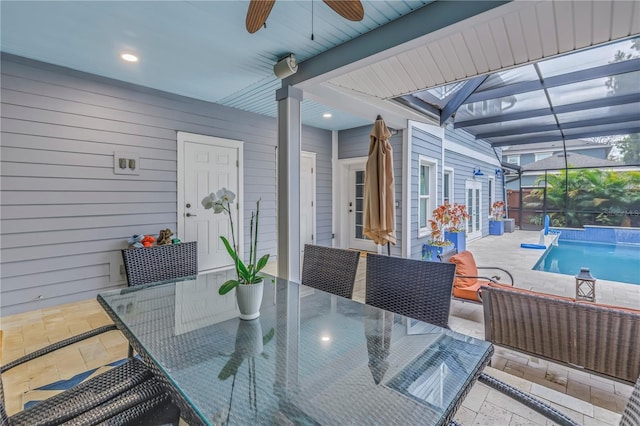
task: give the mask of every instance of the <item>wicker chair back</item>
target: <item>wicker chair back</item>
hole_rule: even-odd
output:
[[[304,253],[302,277],[302,284],[311,287],[347,298],[351,299],[355,282],[355,278],[360,256],[358,251],[333,248],[306,244]]]
[[[635,426],[640,425],[640,377],[638,377],[629,400],[626,406],[625,410],[622,415],[620,426]]]
[[[378,255],[367,255],[366,282],[366,304],[371,305],[419,320],[447,328],[450,309],[452,291],[456,265],[449,263],[428,262],[417,260]]]
[[[123,249],[122,253],[128,284],[130,287],[150,283],[194,276],[198,274],[198,257],[197,242],[193,241],[170,245],[164,245],[145,248]]]

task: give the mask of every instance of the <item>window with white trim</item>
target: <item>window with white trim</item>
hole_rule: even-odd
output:
[[[437,161],[421,156],[419,157],[418,180],[418,230],[419,238],[430,234],[429,220],[435,207],[437,195],[436,183],[437,179]]]
[[[520,165],[520,155],[509,155],[506,160],[508,164]]]
[[[535,162],[536,161],[551,157],[553,155],[552,152],[542,152],[540,153],[534,153]]]
[[[446,167],[443,176],[443,202],[447,202],[453,205],[454,201],[454,192],[453,187],[454,177],[453,172],[454,172],[453,168]]]

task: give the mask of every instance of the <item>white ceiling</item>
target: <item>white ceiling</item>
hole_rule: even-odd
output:
[[[437,37],[436,35],[418,46],[334,78],[328,83],[342,89],[381,99],[388,99],[420,90],[523,64],[626,37],[640,32],[640,1],[605,0],[585,1],[554,0],[538,2],[522,1],[512,5],[516,10],[487,19],[476,19],[473,25],[460,26],[460,30]]]
[[[289,52],[294,52],[303,69],[305,60],[336,56],[331,49],[370,33],[381,33],[395,21],[399,23],[415,10],[426,11],[444,2],[441,15],[434,14],[433,21],[447,21],[450,8],[465,6],[463,2],[399,1],[364,0],[365,20],[355,23],[341,18],[322,2],[277,0],[265,27],[252,35],[245,30],[244,22],[248,1],[3,1],[1,7],[1,51],[10,53],[153,88],[271,116],[276,116],[275,90],[282,84],[273,74],[273,64]],[[640,2],[631,0],[516,0],[438,30],[424,30],[424,34],[359,58],[353,51],[354,60],[301,83],[305,96],[302,113],[303,123],[331,130],[339,130],[371,123],[377,114],[383,114],[393,127],[403,127],[407,119],[426,121],[427,117],[388,100],[393,97],[575,50],[640,33]],[[118,58],[123,50],[135,52],[141,58],[137,64],[125,63]],[[435,25],[426,13],[424,28]],[[333,112],[331,120],[321,118],[324,112]],[[311,39],[312,5],[314,41]]]

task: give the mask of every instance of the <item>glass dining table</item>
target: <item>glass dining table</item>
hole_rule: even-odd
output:
[[[175,403],[180,407],[182,418],[191,425],[238,424],[336,424],[412,424],[440,425],[448,423],[493,353],[492,344],[481,340],[278,278],[265,280],[260,318],[250,321],[239,320],[234,291],[222,297],[216,292],[229,273],[200,274],[193,279],[112,290],[98,295],[99,302],[152,371],[164,382]]]

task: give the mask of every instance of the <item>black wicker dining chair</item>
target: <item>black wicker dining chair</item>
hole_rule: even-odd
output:
[[[15,426],[53,425],[66,424],[89,425],[99,424],[112,425],[141,424],[179,424],[179,409],[175,406],[159,381],[154,378],[150,370],[146,368],[142,362],[135,358],[130,358],[122,364],[23,410],[9,417],[6,411],[3,384],[0,376],[0,424]],[[51,345],[24,356],[0,367],[0,374],[4,373],[13,368],[59,349],[108,331],[115,330],[115,325],[98,328]]]
[[[343,297],[351,299],[354,287],[356,273],[360,257],[360,252],[356,251],[306,244],[304,248],[303,266],[301,284],[334,294]]]
[[[367,258],[366,279],[366,294],[365,303],[370,305],[442,327],[448,328],[448,322],[455,269],[455,265],[450,263],[428,262],[418,260],[370,254]]]
[[[640,377],[638,377],[634,386],[632,393],[623,413],[620,423],[620,426],[636,426],[640,425]]]
[[[121,249],[128,285],[133,286],[182,278],[192,277],[198,275],[198,256],[197,241],[175,244],[163,245],[144,248],[137,248]]]

